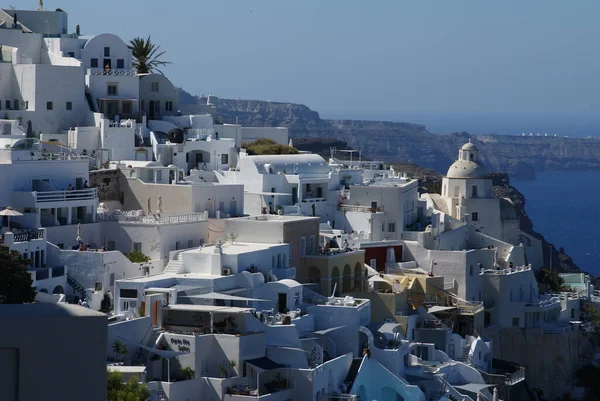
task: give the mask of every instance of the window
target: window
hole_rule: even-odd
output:
[[[93,68],[98,68],[98,59],[96,58],[92,58],[90,64],[92,69]]]
[[[117,59],[117,69],[124,69],[124,59]]]
[[[5,102],[5,106],[7,110],[10,110],[11,108],[11,102],[10,100],[6,100]]]
[[[519,318],[517,317],[513,318],[512,319],[512,326],[515,327],[519,327]]]
[[[311,235],[310,237],[309,250],[309,254],[311,255],[315,255],[316,252],[315,235]]]
[[[470,265],[469,270],[469,275],[472,276],[473,276],[473,265]]]
[[[304,236],[301,237],[300,252],[302,257],[306,256],[306,237]]]
[[[66,102],[66,110],[70,110],[68,111],[72,110],[72,102],[68,101],[70,102]]]
[[[388,232],[395,232],[395,222],[391,222],[389,223],[388,224]]]
[[[179,250],[180,249],[180,245],[179,241],[176,241],[175,244],[175,250]]]
[[[115,278],[115,273],[113,272],[114,273],[110,273],[109,280],[109,286],[112,287],[114,286]]]
[[[159,82],[151,82],[151,92],[159,92]]]
[[[474,221],[478,221],[478,212],[472,212],[471,216],[471,220]]]
[[[107,86],[107,95],[115,96],[118,95],[118,84],[116,83],[108,83]]]
[[[19,110],[19,103],[18,99],[14,99],[13,104],[14,111],[15,110]]]
[[[173,111],[173,102],[171,101],[166,101],[165,104],[165,110],[169,112]]]
[[[47,102],[46,108],[48,109],[46,110],[53,110],[53,102],[49,101],[51,102]]]
[[[25,110],[28,110],[28,101],[25,101]]]
[[[228,154],[222,154],[221,157],[221,164],[228,164]]]
[[[192,248],[194,245],[194,241],[192,240],[188,240],[188,248]]]
[[[110,57],[110,47],[104,47],[104,57]]]
[[[478,186],[474,185],[472,187],[472,196],[473,198],[477,198],[478,194],[477,191],[477,187]]]
[[[135,289],[120,289],[120,297],[123,298],[133,298],[137,299],[137,290]]]
[[[131,249],[135,252],[142,252],[142,243],[140,242],[134,242],[133,245],[133,249]]]

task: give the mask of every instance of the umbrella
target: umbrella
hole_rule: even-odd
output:
[[[23,216],[23,214],[19,212],[14,210],[13,208],[9,206],[10,207],[5,208],[4,210],[0,211],[0,216],[7,216],[8,224],[8,228],[10,231],[10,217],[13,216]]]
[[[81,234],[81,229],[82,227],[80,222],[77,226],[77,236],[76,240],[78,241],[78,244],[81,243],[82,239]]]

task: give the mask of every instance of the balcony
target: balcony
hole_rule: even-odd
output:
[[[35,240],[44,240],[44,229],[34,229],[32,230],[13,230],[13,232],[8,232],[4,234],[0,235],[0,243],[10,247],[12,245],[18,243],[27,242]]]
[[[384,208],[383,206],[379,206],[374,208],[370,206],[360,205],[359,205],[342,204],[341,207],[344,212],[350,212],[371,213],[379,213],[384,212]]]
[[[448,330],[448,328],[441,320],[420,318],[421,319],[417,319],[416,324],[416,328],[420,329],[439,330]]]
[[[87,69],[86,74],[92,76],[136,76],[137,74],[136,69],[93,69],[89,68],[91,69]]]
[[[97,198],[96,188],[90,188],[86,189],[77,190],[47,191],[13,191],[13,202],[20,207],[53,207],[51,206],[44,206],[44,204],[56,202],[60,204],[60,207],[66,207],[65,202],[93,201]]]
[[[204,221],[208,219],[206,212],[198,213],[191,213],[167,216],[151,215],[139,215],[135,212],[123,212],[101,213],[97,214],[97,221],[112,221],[121,223],[144,224],[160,225],[167,224],[177,224],[195,222]]]
[[[547,298],[534,301],[525,302],[524,306],[526,311],[534,311],[540,309],[551,309],[556,307],[560,307],[560,296],[552,296]]]
[[[33,281],[41,281],[46,280],[52,278],[63,277],[65,274],[65,266],[56,266],[58,267],[46,268],[34,268],[29,270],[31,277]]]

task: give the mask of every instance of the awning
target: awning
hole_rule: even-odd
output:
[[[486,388],[495,387],[496,385],[485,384],[473,383],[467,383],[469,384],[461,385],[454,385],[455,388],[475,395],[479,393]]]
[[[238,301],[249,301],[268,302],[269,300],[264,299],[250,298],[214,292],[210,292],[210,293],[194,295],[186,296],[181,296],[186,298],[201,299],[223,300]]]
[[[374,275],[367,280],[370,282],[382,282],[392,285],[388,281],[378,275]]]
[[[115,335],[113,336],[118,338],[124,342],[128,343],[131,345],[138,346],[162,357],[163,358],[168,359],[189,353],[187,352],[181,352],[165,350],[161,350],[154,348],[148,347],[120,336]]]
[[[433,313],[447,311],[452,310],[457,308],[455,307],[450,307],[434,305],[435,306],[431,306],[427,311],[429,313]]]
[[[266,357],[263,357],[255,359],[247,360],[245,362],[252,366],[254,370],[260,373],[267,370],[271,370],[281,368],[286,366],[277,363]]]

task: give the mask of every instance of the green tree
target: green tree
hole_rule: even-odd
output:
[[[145,263],[150,261],[150,257],[147,256],[141,252],[137,251],[131,251],[124,255],[133,263]]]
[[[108,372],[107,379],[107,401],[147,401],[150,396],[150,392],[144,384],[139,384],[135,377],[132,377],[127,383],[123,383],[122,378],[122,374],[119,372]]]
[[[164,51],[159,51],[161,45],[156,45],[151,42],[151,38],[149,35],[148,38],[137,37],[131,40],[128,46],[132,51],[133,63],[134,68],[136,68],[138,74],[157,72],[162,73],[158,67],[162,67],[171,63],[160,59],[166,52]]]
[[[32,260],[24,259],[20,253],[16,251],[11,251],[8,247],[0,246],[0,304],[15,304],[30,303],[35,300],[36,292],[32,286],[33,282],[28,269]]]
[[[540,284],[544,284],[553,292],[565,291],[569,291],[568,287],[564,286],[564,280],[559,274],[556,270],[552,270],[545,268],[541,268],[536,274],[536,279]]]

